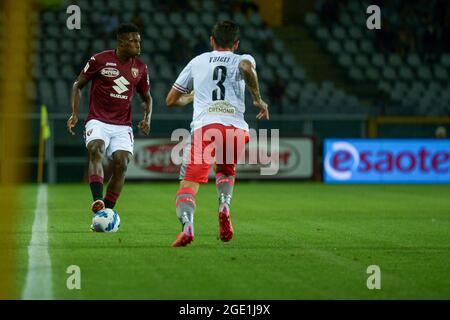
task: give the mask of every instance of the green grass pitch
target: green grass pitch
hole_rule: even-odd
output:
[[[172,249],[171,244],[181,229],[175,213],[175,194],[179,185],[175,182],[126,183],[116,208],[121,218],[121,228],[117,234],[92,233],[89,229],[91,215],[88,209],[91,198],[88,185],[74,184],[49,186],[49,251],[52,263],[53,295],[55,299],[450,299],[450,185],[342,186],[295,182],[237,182],[232,203],[232,220],[236,235],[230,243],[223,243],[217,239],[217,198],[214,184],[203,185],[197,197],[197,210],[195,214],[195,240],[189,247]],[[18,264],[16,282],[17,294],[19,298],[27,270],[27,247],[30,242],[37,186],[27,186],[21,191],[29,201],[22,207],[22,216],[16,231]],[[68,290],[66,270],[71,264],[81,267],[81,290]],[[369,265],[378,265],[381,270],[381,290],[369,290],[366,285]]]

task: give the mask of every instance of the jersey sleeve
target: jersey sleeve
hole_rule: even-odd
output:
[[[193,60],[191,60],[182,71],[176,80],[172,87],[176,90],[182,93],[189,93],[193,88],[193,79],[192,70]]]
[[[239,63],[244,60],[250,61],[250,62],[255,69],[256,69],[256,64],[255,60],[251,55],[247,54],[244,54],[240,56]],[[236,80],[239,81],[244,79],[244,78],[241,72],[237,72],[236,75]]]
[[[82,75],[87,79],[89,80],[94,77],[96,73],[100,71],[101,67],[101,64],[95,56],[92,56],[88,62],[86,64],[84,68],[81,72],[81,76]]]
[[[145,65],[142,77],[141,78],[137,85],[137,90],[141,95],[145,95],[150,89],[149,75],[147,66]]]
[[[252,55],[247,54],[243,54],[240,59],[240,61],[245,60],[246,60],[250,61],[254,68],[256,69],[256,62]]]

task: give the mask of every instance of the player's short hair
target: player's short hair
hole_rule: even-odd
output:
[[[117,37],[118,39],[124,34],[128,33],[132,33],[136,32],[139,33],[140,31],[138,27],[135,24],[131,23],[122,23],[118,28],[116,32]]]
[[[212,36],[216,42],[217,46],[224,48],[232,48],[235,41],[239,40],[240,33],[239,26],[235,23],[231,21],[223,21],[216,23],[212,30]]]

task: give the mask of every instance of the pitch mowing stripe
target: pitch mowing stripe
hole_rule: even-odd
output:
[[[51,261],[48,249],[48,232],[47,228],[48,222],[47,202],[48,192],[46,184],[41,184],[38,189],[37,196],[37,202],[35,214],[35,217],[32,228],[32,237],[28,249],[28,268],[26,280],[22,295],[22,299],[27,300],[47,300],[52,299],[52,274]]]

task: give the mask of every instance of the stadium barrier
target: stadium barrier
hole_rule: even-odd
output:
[[[238,172],[240,179],[312,179],[315,172],[316,155],[314,148],[314,139],[307,137],[301,138],[280,138],[278,147],[272,144],[270,148],[259,139],[253,148],[250,144],[246,144],[246,151],[245,162],[237,165],[236,171]],[[180,171],[181,156],[172,151],[179,142],[168,139],[137,139],[134,144],[135,152],[133,161],[131,162],[127,171],[127,178],[143,180],[154,179],[177,179]],[[261,168],[268,167],[269,164],[263,165],[259,156],[256,163],[250,163],[248,154],[252,151],[256,153],[260,151],[268,154],[274,152],[274,147],[280,156],[270,164],[277,167],[276,174],[261,175]],[[214,178],[215,174],[212,166],[209,177]]]
[[[314,156],[319,164],[321,160],[321,145],[322,139],[330,136],[346,138],[357,138],[366,137],[367,127],[367,116],[363,115],[283,115],[275,114],[271,115],[270,121],[256,121],[254,115],[250,114],[246,117],[251,129],[280,129],[280,138],[314,137],[315,147]],[[78,182],[86,179],[87,157],[83,134],[85,114],[79,114],[79,122],[75,129],[76,135],[72,136],[68,134],[66,129],[67,113],[48,113],[48,124],[51,134],[45,145],[44,166],[44,181],[48,183],[67,182]],[[161,114],[155,113],[152,118],[150,139],[157,138],[168,139],[175,128],[188,128],[191,120],[191,115],[183,114]],[[37,176],[38,150],[40,127],[40,113],[17,115],[15,117],[27,118],[31,126],[26,155],[23,161],[30,166],[31,171],[30,181],[36,181]],[[140,134],[136,128],[141,118],[140,114],[134,114],[133,127],[136,141],[147,137]],[[320,179],[321,170],[318,164],[314,169],[314,173],[312,179],[316,180]]]

